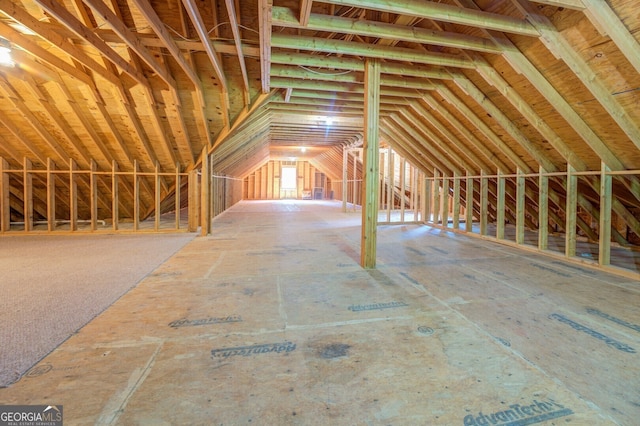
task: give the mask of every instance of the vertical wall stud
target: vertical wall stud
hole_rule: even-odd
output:
[[[180,163],[178,162],[176,163],[175,184],[175,228],[176,230],[180,229],[181,200],[181,184],[180,167]]]
[[[431,201],[432,193],[432,180],[425,175],[423,179],[422,197],[423,207],[423,214],[422,221],[425,223],[431,223],[431,209],[432,205]]]
[[[505,225],[505,198],[506,180],[503,175],[501,170],[498,170],[497,185],[497,200],[496,211],[497,215],[496,222],[496,239],[504,239]]]
[[[454,172],[454,178],[453,185],[454,183],[453,202],[453,227],[455,230],[459,230],[460,208],[460,198],[461,180],[459,174]]]
[[[118,165],[115,160],[112,163],[112,226],[113,230],[118,230],[119,226],[119,184]]]
[[[348,176],[348,151],[346,147],[343,148],[342,175],[342,212],[347,212],[347,208]]]
[[[467,175],[466,182],[466,209],[465,228],[466,232],[473,232],[473,223],[474,201],[474,179]]]
[[[138,165],[137,160],[134,159],[133,168],[133,226],[133,230],[136,231],[139,229],[140,215],[140,186],[138,174]]]
[[[546,172],[541,166],[539,169],[539,186],[538,213],[538,250],[547,250],[548,248],[549,211],[548,210],[549,180],[548,176],[545,176]]]
[[[441,215],[442,225],[444,228],[448,228],[449,212],[449,202],[450,180],[449,176],[445,173],[443,173],[442,182],[441,208]]]
[[[433,191],[433,223],[437,225],[439,222],[441,210],[440,205],[440,174],[438,170],[434,168]]]
[[[566,238],[565,253],[566,257],[572,257],[576,255],[576,230],[577,214],[578,182],[578,178],[575,174],[575,169],[568,163],[567,168],[566,199],[566,221],[565,234]]]
[[[97,231],[98,209],[98,202],[97,179],[97,166],[96,162],[92,158],[91,162],[90,181],[90,217],[91,223],[90,227],[91,231]]]
[[[24,230],[27,232],[31,231],[33,227],[33,177],[31,173],[32,163],[25,156],[23,163],[23,192],[24,214]]]
[[[55,230],[56,222],[56,185],[55,164],[51,158],[47,158],[47,219],[48,231],[51,232]]]
[[[191,170],[188,175],[188,232],[196,232],[199,220],[198,215],[199,210],[198,201],[199,200],[198,187],[197,170]]]
[[[161,206],[161,184],[160,167],[159,162],[156,162],[154,172],[154,177],[155,191],[154,195],[155,209],[155,215],[154,228],[157,232],[160,228]]]
[[[484,172],[481,172],[480,183],[480,234],[486,236],[488,232],[488,188],[489,180],[485,175],[484,177]]]
[[[70,210],[70,231],[77,231],[78,227],[78,196],[77,173],[78,167],[76,162],[71,158],[69,162],[70,164],[69,169],[70,177],[70,202],[69,206]]]
[[[7,171],[9,168],[8,162],[4,158],[0,158],[0,231],[4,233],[10,231],[10,212],[11,208],[10,201],[10,176]]]
[[[525,206],[526,186],[526,182],[522,171],[519,167],[517,171],[516,192],[516,244],[524,244],[525,216]]]
[[[599,234],[599,265],[610,265],[611,247],[611,221],[612,199],[612,176],[608,173],[610,170],[603,161],[601,166],[600,199],[600,211]]]

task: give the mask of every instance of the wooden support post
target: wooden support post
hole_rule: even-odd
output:
[[[519,167],[517,171],[516,194],[516,244],[524,244],[525,216],[525,207],[526,185],[525,176],[524,178],[523,172]]]
[[[405,200],[406,178],[406,159],[402,158],[400,162],[400,181],[399,185],[400,189],[399,193],[400,203],[400,210],[401,208],[400,217],[400,221],[403,222],[405,221]],[[392,190],[395,192],[395,188],[393,186]],[[393,178],[395,178],[395,174],[394,172]],[[394,184],[395,187],[395,181]]]
[[[433,223],[437,225],[439,221],[441,211],[440,204],[440,174],[438,170],[434,168],[433,191]]]
[[[496,220],[496,239],[504,239],[505,225],[505,199],[506,181],[502,174],[501,170],[498,170],[497,185],[497,191],[496,195],[497,199],[496,212],[497,217]]]
[[[488,229],[488,214],[489,216],[488,207],[488,178],[484,176],[484,172],[481,172],[480,185],[480,235],[487,235]]]
[[[117,173],[118,171],[118,165],[115,160],[112,163],[112,229],[117,232],[119,225],[119,177]]]
[[[97,230],[98,210],[98,201],[97,178],[97,165],[95,161],[91,159],[90,188],[90,217],[91,223],[90,227],[91,231]]]
[[[548,176],[545,176],[546,170],[541,167],[539,169],[539,178],[538,217],[538,250],[548,250],[549,209],[548,211],[549,196],[549,180]]]
[[[133,168],[133,226],[133,230],[136,231],[139,229],[140,213],[140,187],[138,173],[138,165],[137,160],[134,159]]]
[[[70,201],[69,199],[70,221],[70,231],[77,231],[78,227],[78,194],[77,175],[76,173],[78,169],[77,163],[73,159],[69,159],[69,177],[70,181],[69,188]]]
[[[51,158],[47,158],[47,218],[48,232],[54,232],[56,225],[56,177],[54,172],[55,170],[55,164]]]
[[[603,161],[601,167],[600,190],[600,210],[599,233],[599,264],[604,266],[610,264],[611,248],[611,222],[612,200],[612,176],[608,173],[610,170]]]
[[[198,221],[198,210],[199,212],[198,203],[198,187],[197,170],[191,170],[188,175],[188,231],[193,232],[197,231]]]
[[[454,182],[453,205],[453,228],[458,231],[459,228],[460,204],[460,190],[461,184],[460,177],[458,173],[454,173],[454,179],[453,184]]]
[[[201,175],[201,204],[200,202],[201,212],[200,216],[201,222],[201,235],[204,236],[209,235],[211,231],[211,182],[210,159],[206,146],[202,150],[201,161],[202,168]]]
[[[0,158],[0,230],[2,233],[10,231],[10,212],[11,208],[10,201],[10,176],[8,172],[9,166],[8,162],[4,158]]]
[[[33,227],[33,178],[31,173],[32,163],[25,156],[23,163],[23,192],[24,230],[27,232],[31,231]]]
[[[357,159],[358,157],[354,155],[353,166],[353,179],[352,200],[352,205],[354,213],[357,209],[356,210],[357,196],[358,192],[357,187],[358,183],[357,182]]]
[[[155,189],[154,193],[155,211],[154,230],[157,231],[160,229],[161,207],[161,184],[160,167],[159,162],[155,162],[154,177]]]
[[[274,177],[274,164],[271,160],[267,164],[267,196],[266,198],[271,201],[274,197],[273,189]]]
[[[474,201],[474,179],[467,175],[466,182],[466,209],[465,228],[466,232],[473,232],[473,223]]]
[[[441,213],[442,225],[444,228],[448,228],[449,212],[449,198],[450,182],[450,178],[443,172],[442,186],[441,205]]]
[[[565,234],[566,238],[565,253],[566,257],[572,257],[576,255],[576,237],[577,209],[578,187],[578,177],[574,174],[575,170],[569,163],[567,169],[566,198],[566,221]]]
[[[342,212],[347,213],[347,203],[348,181],[348,151],[346,147],[343,148],[342,177]]]
[[[376,59],[366,59],[365,64],[364,134],[363,155],[363,192],[362,215],[361,250],[361,266],[366,269],[373,269],[376,265],[377,235],[378,201],[379,169],[379,126],[380,104],[380,61]]]
[[[180,229],[181,199],[181,184],[180,167],[180,163],[176,162],[175,186],[175,228],[176,230]]]
[[[431,209],[432,205],[431,201],[432,193],[432,180],[425,175],[423,181],[422,195],[423,207],[423,214],[422,221],[425,223],[431,223]]]
[[[394,202],[394,190],[395,184],[394,159],[393,153],[390,146],[387,151],[387,189],[386,193],[387,213],[387,222],[391,222],[391,212],[393,208]]]

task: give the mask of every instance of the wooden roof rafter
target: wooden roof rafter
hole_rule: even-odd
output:
[[[59,4],[52,0],[33,0],[37,3],[69,30],[95,47],[103,57],[110,61],[128,75],[139,84],[147,87],[149,83],[144,75],[138,70],[132,67],[130,63],[116,52],[103,40],[85,26],[74,16],[66,9]]]

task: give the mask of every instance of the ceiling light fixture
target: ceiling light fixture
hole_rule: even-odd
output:
[[[13,67],[15,64],[11,56],[11,47],[10,42],[6,39],[0,37],[0,65],[5,66]]]

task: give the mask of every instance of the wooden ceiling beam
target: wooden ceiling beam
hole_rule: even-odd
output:
[[[456,55],[433,52],[418,51],[414,49],[371,45],[365,43],[326,39],[318,37],[292,36],[280,34],[272,34],[271,39],[272,47],[328,53],[339,55],[348,55],[389,60],[404,61],[425,64],[462,68],[473,68],[473,64],[469,61]]]
[[[102,0],[82,0],[93,12],[94,14],[99,15],[106,25],[112,29],[129,47],[137,55],[166,83],[169,88],[176,90],[176,83],[174,79],[154,58],[152,53],[145,47],[137,36],[129,30],[116,13],[112,12]]]
[[[222,64],[214,47],[208,35],[208,31],[205,25],[195,0],[181,0],[203,45],[219,82],[221,91],[221,101],[225,127],[229,126],[230,119],[229,114],[229,94],[228,85]]]
[[[447,142],[450,147],[454,147],[473,164],[473,170],[480,172],[488,172],[493,169],[484,161],[458,137],[454,134],[426,108],[420,103],[416,101],[410,102],[410,111],[418,118],[417,123],[426,128],[426,123],[427,123],[441,134]]]
[[[15,3],[8,0],[0,0],[0,10],[6,15],[16,22],[24,26],[57,49],[61,49],[66,54],[80,63],[106,80],[116,85],[122,84],[118,77],[109,72],[92,58],[68,40],[62,35],[67,33],[61,25],[46,24],[36,19],[25,10],[19,7]],[[48,62],[52,65],[81,80],[87,83],[81,75],[84,71],[79,74],[72,70],[74,67],[63,61],[57,58],[51,53],[42,48],[35,43],[28,40],[22,36],[18,37],[16,43],[28,50],[35,56]],[[55,31],[57,27],[62,31]],[[15,35],[11,40],[16,39]],[[0,23],[0,27],[4,25]]]
[[[318,71],[297,67],[287,67],[279,65],[274,65],[271,69],[271,73],[272,77],[277,77],[306,80],[309,81],[323,81],[364,84],[364,77],[362,74],[348,73],[330,73]],[[394,87],[423,90],[433,90],[433,84],[424,80],[426,76],[422,79],[404,78],[393,75],[394,76],[383,76],[381,79],[381,86],[386,87]],[[438,72],[433,75],[440,75]]]
[[[239,26],[239,21],[233,0],[225,0],[226,7],[228,12],[228,16],[233,35],[236,48],[236,53],[240,65],[244,90],[244,98],[245,106],[248,106],[250,102],[250,90],[247,71],[246,64],[242,48],[242,41]]]
[[[530,0],[535,3],[536,3],[565,8],[577,10],[583,10],[587,7],[585,4],[587,0]],[[597,2],[601,2],[603,0],[596,0]]]
[[[336,72],[328,70],[338,70],[364,72],[364,65],[361,59],[332,56],[328,57],[296,52],[272,52],[271,59],[273,64],[288,65],[295,65],[299,67],[315,67],[325,69],[327,73]],[[381,74],[389,74],[413,77],[443,79],[450,80],[451,76],[446,70],[427,65],[395,63],[381,63]]]
[[[259,14],[259,29],[260,51],[261,77],[262,93],[268,93],[270,89],[271,48],[272,20],[272,14],[273,0],[259,0],[258,12]]]
[[[481,11],[453,6],[443,3],[419,0],[323,0],[323,2],[335,5],[369,9],[390,13],[413,16],[479,28],[483,28],[527,36],[538,37],[539,33],[527,21],[507,16]]]
[[[4,114],[0,114],[0,122],[9,132],[13,134],[15,138],[21,142],[42,164],[46,164],[47,156],[42,153],[39,148],[35,146],[31,139],[24,135],[22,131]],[[19,162],[22,160],[20,158]]]
[[[557,170],[555,164],[536,146],[530,141],[527,137],[500,108],[499,108],[479,89],[470,80],[460,73],[454,79],[455,84],[460,88],[489,114],[496,123],[510,135],[510,137],[518,143],[526,153],[548,172],[552,172]],[[532,170],[527,166],[516,163],[520,169],[526,173]],[[507,146],[504,145],[503,152],[506,153],[513,150],[506,151]],[[513,155],[511,158],[516,159]]]
[[[161,42],[163,47],[167,49],[195,86],[201,92],[202,82],[191,66],[187,63],[182,54],[179,47],[169,33],[163,22],[160,19],[151,5],[148,0],[132,0],[146,20],[149,25],[154,31],[158,38]]]
[[[289,78],[273,77],[271,83],[272,88],[281,88],[285,89],[290,88],[297,89],[325,91],[335,93],[364,93],[364,86],[360,83],[346,83],[326,82],[317,80],[315,81],[299,79]],[[421,92],[413,89],[409,89],[389,87],[382,88],[382,96],[395,96],[413,98],[421,97]]]
[[[471,130],[454,115],[450,111],[446,109],[442,103],[438,101],[430,94],[424,94],[420,101],[423,102],[435,111],[457,131],[469,142],[472,147],[480,151],[485,157],[495,168],[493,172],[500,170],[511,170],[511,168],[498,157],[496,153],[492,151],[487,143],[479,139],[476,132]],[[453,106],[456,107],[457,102],[454,100]]]
[[[52,151],[62,163],[68,163],[70,158],[66,151],[60,145],[54,136],[43,126],[41,122],[34,114],[15,89],[4,76],[0,75],[0,93],[5,93],[5,99],[8,99],[11,103],[20,113],[24,117],[27,122],[35,131],[47,144]]]
[[[400,114],[391,115],[391,119],[400,119],[405,126],[413,126],[422,138],[422,140],[429,141],[432,149],[436,150],[442,155],[447,157],[461,168],[465,170],[468,174],[476,174],[480,169],[478,166],[468,161],[456,152],[451,145],[443,140],[434,132],[422,123],[415,109],[403,108],[398,111]]]
[[[37,63],[36,61],[28,57],[27,52],[34,58],[62,71],[66,74],[80,82],[88,85],[92,85],[93,81],[91,77],[81,69],[75,67],[24,36],[0,20],[0,36],[12,41],[16,45],[20,46],[22,50],[16,50],[12,52],[13,57],[20,63],[24,63],[28,61],[32,63]]]
[[[607,33],[602,35],[608,35],[635,69],[640,74],[640,44],[631,32],[627,29],[625,25],[605,0],[581,0],[587,8],[584,11],[589,20],[598,28],[604,28]]]
[[[512,162],[515,167],[501,170],[503,173],[515,171],[518,167],[526,173],[530,172],[531,168],[508,146],[506,142],[501,139],[489,126],[476,115],[470,107],[453,93],[450,89],[443,85],[438,87],[437,92],[463,116],[477,128],[483,136],[484,136],[504,155]]]
[[[453,32],[437,31],[416,27],[398,25],[360,19],[347,18],[317,14],[311,14],[307,25],[301,25],[291,8],[281,7],[273,7],[272,25],[290,28],[307,29],[326,32],[332,32],[399,41],[449,47],[452,48],[473,50],[488,53],[500,54],[501,50],[494,42],[489,39],[471,36]]]
[[[38,101],[39,105],[43,108],[48,118],[65,138],[69,144],[77,154],[76,161],[81,159],[81,166],[89,168],[91,163],[91,156],[71,127],[54,106],[51,98],[36,82],[31,75],[25,73],[23,77],[27,87]]]
[[[116,52],[104,41],[83,24],[65,8],[53,0],[33,0],[69,30],[86,41],[97,49],[101,55],[106,58],[137,82],[143,86],[148,86],[149,83],[144,75],[137,70],[125,59]]]
[[[637,148],[640,148],[640,126],[634,122],[622,105],[615,98],[610,91],[602,81],[570,44],[555,28],[548,18],[536,12],[526,0],[512,0],[522,13],[528,14],[528,19],[541,33],[541,40],[549,50],[567,65],[604,108]]]
[[[311,12],[313,3],[313,0],[300,0],[299,13],[298,21],[300,26],[305,27],[308,25]]]

